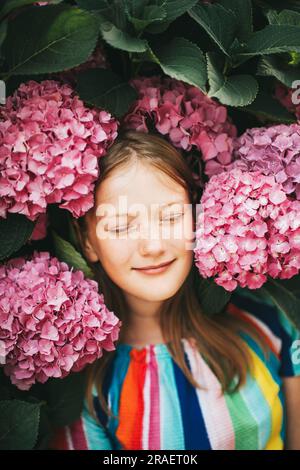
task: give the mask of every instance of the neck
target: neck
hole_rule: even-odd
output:
[[[147,302],[136,299],[133,303],[132,299],[127,299],[129,312],[130,312],[123,325],[120,332],[120,342],[126,343],[135,346],[143,346],[149,344],[156,344],[164,342],[160,325],[160,309],[163,302]]]

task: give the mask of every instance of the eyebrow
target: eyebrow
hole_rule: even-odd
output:
[[[125,216],[127,215],[130,220],[131,220],[137,217],[137,215],[136,213],[132,214],[128,213],[118,213],[111,216],[108,216],[108,218],[116,216]],[[185,202],[182,200],[178,201],[173,201],[168,203],[164,203],[160,205],[160,207],[161,209],[175,204],[182,204]],[[100,215],[102,216],[97,216],[98,219],[101,219],[107,217],[107,215]]]

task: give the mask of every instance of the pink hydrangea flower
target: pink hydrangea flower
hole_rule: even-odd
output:
[[[80,217],[93,206],[93,189],[99,173],[98,159],[104,155],[117,136],[118,122],[106,111],[87,108],[69,85],[50,80],[39,83],[31,81],[22,84],[0,109],[0,217],[6,217],[8,212],[20,213],[34,221],[40,214],[45,213],[48,204],[57,203],[61,207],[70,211],[74,217]]]
[[[249,129],[235,141],[235,156],[236,160],[232,166],[237,167],[245,171],[259,171],[266,175],[274,175],[276,182],[281,183],[286,193],[287,194],[300,200],[300,125],[296,123],[291,125],[285,125],[283,124],[274,126]]]
[[[73,371],[79,371],[103,355],[103,350],[111,351],[115,349],[114,343],[118,338],[121,322],[105,305],[103,295],[98,293],[98,285],[96,281],[85,279],[82,272],[70,270],[66,264],[51,256],[46,252],[35,252],[30,260],[17,258],[0,267],[0,341],[4,344],[5,356],[4,372],[19,389],[27,390],[36,382],[45,383],[50,377],[63,378]]]
[[[259,172],[245,173],[238,169],[234,169],[212,177],[207,184],[201,200],[202,210],[198,216],[196,230],[196,244],[194,250],[196,266],[203,277],[215,277],[215,282],[231,292],[238,286],[254,289],[261,287],[266,281],[268,275],[274,278],[288,279],[298,273],[300,268],[300,202],[288,198],[281,184],[276,182],[274,176],[265,176]]]
[[[209,98],[198,88],[172,78],[154,76],[149,78],[141,77],[131,80],[131,84],[136,88],[139,96],[125,116],[123,122],[125,128],[135,129],[139,131],[146,132],[154,128],[161,134],[166,136],[174,146],[189,152],[192,148],[201,151],[205,166],[205,173],[209,175],[223,171],[232,161],[233,139],[236,135],[236,129],[228,117],[226,107]]]

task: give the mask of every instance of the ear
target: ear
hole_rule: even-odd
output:
[[[84,255],[88,260],[89,261],[93,263],[98,261],[99,259],[97,254],[94,250],[92,245],[89,239],[87,231],[81,229],[77,220],[73,218],[72,222],[76,235],[80,245],[82,251]]]

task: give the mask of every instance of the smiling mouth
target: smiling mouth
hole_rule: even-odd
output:
[[[172,265],[175,260],[174,258],[172,261],[157,266],[144,268],[132,268],[135,270],[142,272],[142,273],[153,274],[159,273],[165,271],[168,267]]]

